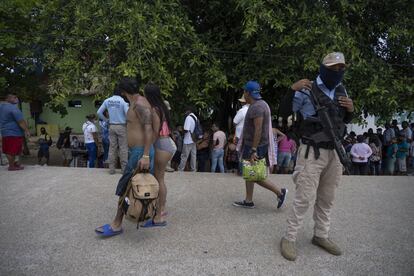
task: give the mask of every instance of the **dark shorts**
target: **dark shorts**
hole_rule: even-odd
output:
[[[129,148],[128,153],[128,162],[124,170],[123,174],[118,183],[115,194],[118,196],[122,196],[125,192],[128,185],[129,181],[132,177],[136,168],[138,161],[143,155],[144,151],[144,147],[132,147],[134,148]],[[155,147],[151,146],[149,154],[150,158],[150,173],[153,174],[154,166],[154,148]]]
[[[38,152],[38,158],[43,158],[41,157],[49,158],[49,148],[40,148]]]
[[[22,149],[23,143],[24,140],[22,136],[5,136],[7,137],[2,137],[2,150],[4,154],[10,155],[14,156],[19,155],[22,153]]]
[[[257,147],[257,150],[256,154],[259,158],[260,159],[265,158],[266,162],[266,165],[269,166],[269,164],[268,145],[264,145]],[[251,156],[250,153],[251,147],[247,145],[244,145],[243,148],[242,155],[242,159],[245,160],[249,160]]]

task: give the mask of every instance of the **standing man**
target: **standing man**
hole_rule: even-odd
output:
[[[393,141],[396,137],[396,132],[395,134],[394,128],[392,128],[390,123],[386,121],[385,126],[385,130],[383,134],[383,139],[381,142],[383,143],[383,147],[382,149],[383,153],[382,156],[389,160],[387,155],[388,149],[389,147],[393,147],[392,145],[394,144]],[[387,162],[382,162],[382,168],[383,172],[386,172],[388,167],[387,166]],[[392,158],[391,155],[390,158]]]
[[[97,112],[100,119],[104,121],[109,123],[109,160],[109,164],[110,174],[114,174],[118,156],[119,155],[121,166],[122,173],[124,170],[127,162],[128,156],[126,121],[126,114],[129,108],[128,104],[121,96],[121,92],[118,86],[114,90],[113,96],[105,100],[100,107]],[[104,110],[108,110],[109,118],[104,115]]]
[[[135,79],[129,78],[123,78],[119,84],[119,89],[124,93],[130,103],[129,109],[127,113],[127,137],[129,152],[128,162],[116,189],[116,195],[122,197],[126,190],[129,181],[137,167],[142,171],[145,170],[153,171],[154,159],[154,147],[152,146],[155,136],[158,132],[154,133],[153,126],[153,116],[152,109],[146,98],[138,94],[138,83]],[[104,225],[95,229],[95,232],[102,237],[109,237],[123,233],[122,224],[124,214],[119,200],[117,207],[117,212],[115,217],[111,224]]]
[[[176,170],[181,162],[181,157],[183,145],[183,137],[182,133],[184,132],[183,127],[184,126],[180,124],[176,124],[176,127],[174,131],[173,132],[172,137],[177,147],[177,150],[175,154],[172,159],[173,167]]]
[[[197,153],[196,144],[193,139],[193,135],[198,118],[196,116],[192,111],[192,108],[187,108],[186,114],[185,112],[186,117],[184,125],[184,133],[185,131],[183,142],[183,147],[182,151],[180,164],[178,168],[179,171],[184,171],[187,161],[188,157],[191,155],[190,165],[191,171],[196,171],[196,159]]]
[[[411,143],[413,134],[411,128],[410,128],[408,123],[407,121],[403,121],[401,125],[402,125],[402,131],[401,129],[400,134],[403,133],[405,138],[406,138],[406,142],[409,144]]]
[[[234,123],[236,127],[235,132],[235,142],[238,143],[238,139],[239,140],[242,133],[245,119],[246,114],[248,109],[250,105],[246,103],[246,101],[244,95],[238,100],[240,102],[242,106],[237,112],[233,120],[233,124]]]
[[[240,145],[241,147],[242,159],[251,161],[252,162],[265,158],[267,166],[273,166],[275,157],[274,155],[273,134],[271,124],[271,113],[268,105],[262,98],[260,92],[260,86],[258,82],[254,81],[248,81],[244,87],[244,97],[246,101],[250,106],[246,114]],[[280,208],[284,202],[288,190],[284,188],[281,189],[273,183],[268,180],[256,182],[245,181],[246,191],[245,200],[233,203],[234,206],[248,208],[254,208],[255,206],[252,199],[253,197],[254,185],[255,183],[271,191],[277,196],[278,200],[277,208]]]
[[[383,141],[382,141],[384,146],[388,146],[388,145],[392,144],[392,141],[395,137],[396,139],[396,134],[394,130],[395,129],[391,127],[390,123],[386,122],[388,123],[385,123],[385,130],[383,134]]]
[[[398,135],[400,132],[400,130],[398,126],[398,121],[395,119],[393,119],[391,123],[392,127],[393,128],[396,135]]]
[[[313,217],[315,222],[313,244],[322,248],[333,255],[342,255],[341,249],[329,239],[330,217],[336,189],[340,182],[343,171],[343,167],[335,150],[332,142],[318,142],[308,138],[315,134],[324,135],[324,130],[321,124],[311,119],[317,115],[313,102],[312,93],[322,106],[327,108],[333,124],[341,140],[345,134],[345,124],[351,121],[354,109],[352,100],[348,96],[345,89],[342,85],[342,81],[345,70],[345,59],[343,53],[334,52],[325,56],[320,67],[320,74],[313,83],[308,80],[301,80],[291,86],[295,92],[293,100],[293,112],[300,112],[303,118],[301,125],[302,138],[297,157],[297,163],[294,170],[293,179],[296,186],[295,196],[292,209],[287,221],[288,225],[286,235],[282,238],[280,246],[282,255],[289,260],[294,261],[297,256],[295,245],[298,231],[302,226],[304,217],[310,205],[314,203],[314,212]]]
[[[72,160],[73,156],[72,157],[71,142],[70,137],[72,129],[68,126],[69,127],[66,127],[64,131],[60,133],[56,146],[57,148],[62,150],[63,159],[63,165],[64,167],[69,166]]]
[[[376,133],[378,138],[381,145],[382,147],[383,141],[383,135],[382,128],[377,128],[377,132]]]
[[[95,114],[86,115],[87,121],[83,124],[82,129],[84,133],[84,143],[86,147],[88,155],[88,167],[91,168],[95,168],[95,162],[99,154],[98,147],[99,140],[98,139],[98,133],[95,124],[96,117]]]
[[[24,120],[22,112],[17,107],[19,100],[15,93],[8,93],[5,98],[5,101],[0,103],[0,124],[2,139],[2,151],[6,156],[8,160],[9,165],[8,170],[11,171],[21,170],[25,168],[19,164],[15,161],[15,157],[21,154],[24,136],[30,137],[30,133],[25,120]]]

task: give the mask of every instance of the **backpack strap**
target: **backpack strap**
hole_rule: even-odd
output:
[[[193,119],[195,123],[194,129],[193,133],[195,131],[196,125],[198,121],[198,120],[195,116],[190,114],[189,116]],[[191,130],[190,133],[192,133]]]
[[[129,192],[132,187],[132,178],[139,172],[139,168],[137,166],[134,171],[131,177],[128,182],[128,184],[123,195],[119,198],[118,207],[121,207],[124,202],[125,202],[125,198],[126,198]]]

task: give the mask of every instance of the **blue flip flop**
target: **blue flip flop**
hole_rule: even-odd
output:
[[[122,227],[120,230],[116,231],[114,231],[110,225],[111,224],[106,224],[102,226],[95,229],[95,232],[99,235],[103,236],[104,237],[109,237],[121,234],[123,231]],[[98,228],[102,228],[103,231],[99,231]]]
[[[167,225],[167,221],[165,221],[158,223],[154,222],[153,219],[149,219],[151,220],[146,221],[144,225],[141,227],[145,228],[158,227],[163,227]]]

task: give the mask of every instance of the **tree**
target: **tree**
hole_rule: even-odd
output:
[[[11,90],[19,94],[22,99],[27,100],[35,98],[39,99],[39,93],[41,99],[45,100],[48,98],[43,85],[45,77],[41,60],[42,54],[36,39],[31,34],[37,32],[38,25],[35,24],[36,8],[39,3],[35,0],[29,0],[25,1],[0,1],[0,16],[2,19],[0,22],[0,91]]]
[[[61,104],[68,96],[74,93],[94,94],[100,97],[110,94],[115,84],[122,76],[138,76],[144,84],[150,81],[159,84],[165,96],[177,106],[185,104],[184,98],[200,108],[207,108],[212,99],[210,92],[213,88],[225,85],[226,81],[222,73],[217,68],[218,61],[210,56],[196,34],[190,22],[177,1],[102,1],[48,1],[39,19],[42,26],[42,32],[50,34],[41,44],[49,46],[44,51],[51,73],[50,91],[55,105]]]
[[[368,113],[388,118],[395,112],[414,109],[413,79],[414,73],[412,44],[414,40],[413,19],[414,6],[408,1],[323,1],[259,1],[238,0],[237,5],[244,13],[243,41],[250,41],[251,52],[271,54],[273,58],[261,59],[261,67],[245,65],[245,71],[260,72],[261,80],[265,85],[274,80],[273,86],[276,91],[286,90],[293,81],[302,77],[315,78],[322,56],[331,51],[340,51],[344,52],[350,65],[345,81],[348,91],[355,101],[357,112]]]
[[[413,82],[413,5],[407,0],[352,1],[338,0],[331,1],[285,0],[268,1],[262,0],[190,0],[152,1],[92,0],[88,1],[36,0],[27,1],[16,0],[2,3],[2,14],[6,20],[2,23],[5,31],[0,32],[1,70],[3,87],[31,81],[28,74],[15,72],[35,72],[29,68],[38,67],[42,73],[37,87],[46,82],[53,107],[61,107],[65,100],[74,93],[93,94],[99,99],[109,94],[121,76],[139,76],[143,84],[149,81],[159,84],[166,98],[171,102],[175,114],[180,114],[186,104],[194,104],[203,113],[213,119],[221,119],[226,126],[228,116],[234,114],[236,99],[240,96],[243,83],[250,79],[257,79],[263,86],[263,94],[276,114],[281,97],[288,92],[292,82],[304,77],[315,79],[322,57],[330,51],[343,51],[350,65],[344,82],[360,113],[368,113],[388,118],[395,112],[414,109]],[[21,67],[22,71],[13,69]]]

